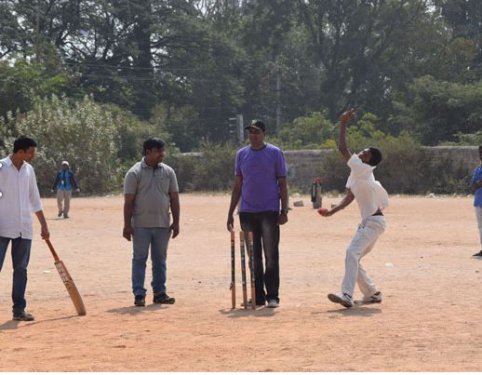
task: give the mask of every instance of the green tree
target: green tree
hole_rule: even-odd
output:
[[[321,144],[326,143],[333,138],[334,127],[332,123],[328,120],[320,113],[316,112],[309,116],[296,118],[292,123],[285,123],[279,135],[280,143],[285,149],[301,149],[299,148],[312,149],[319,148]]]
[[[482,31],[481,27],[482,23],[482,3],[477,0],[434,0],[433,2],[450,28],[454,39],[460,39],[465,46],[471,47],[475,50],[471,60],[465,67],[470,69],[473,73],[470,77],[474,80],[480,80],[482,76]]]
[[[462,134],[468,134],[475,133],[482,128],[482,83],[468,84],[453,83],[435,80],[432,76],[425,76],[416,80],[410,88],[410,100],[405,107],[400,107],[400,116],[395,116],[393,121],[397,122],[406,129],[416,134],[424,145],[435,145],[441,142],[455,141]]]
[[[393,111],[392,105],[393,95],[399,91],[406,92],[408,84],[419,75],[439,70],[437,58],[431,58],[445,42],[443,25],[430,10],[429,2],[422,0],[396,0],[380,1],[376,0],[304,1],[298,1],[300,22],[309,37],[308,51],[312,57],[315,65],[319,66],[321,80],[319,90],[321,98],[320,105],[327,108],[330,119],[335,120],[342,109],[351,104],[360,106],[366,111],[372,112],[383,118]],[[428,35],[423,40],[419,35]],[[446,59],[454,57],[450,55]]]
[[[120,188],[120,178],[119,161],[117,157],[118,132],[112,113],[88,97],[78,102],[72,103],[66,98],[53,97],[49,99],[36,99],[33,109],[27,115],[16,120],[15,131],[6,143],[7,150],[11,150],[13,137],[23,134],[33,137],[38,143],[37,157],[34,161],[40,190],[44,195],[51,186],[53,176],[61,160],[69,160],[78,177],[81,188],[86,194],[102,194]]]
[[[73,95],[77,95],[77,91],[74,86],[75,80],[68,71],[60,69],[54,71],[43,65],[32,63],[28,63],[24,60],[19,60],[12,66],[5,62],[0,62],[0,114],[5,120],[9,112],[15,114],[18,112],[23,113],[31,109],[34,98],[38,96],[42,97],[54,94],[59,95],[66,93]]]

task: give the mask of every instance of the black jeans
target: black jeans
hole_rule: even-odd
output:
[[[250,230],[253,234],[254,269],[255,275],[256,297],[256,304],[263,304],[267,301],[274,299],[279,302],[279,286],[280,282],[279,271],[279,247],[280,231],[278,223],[279,212],[264,212],[252,213],[240,212],[240,221],[242,230],[246,232]],[[263,251],[265,260],[265,268],[263,265]]]

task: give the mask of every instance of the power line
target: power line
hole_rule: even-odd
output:
[[[184,71],[200,71],[200,69],[193,67],[192,68],[180,66],[172,66],[168,67],[159,65],[150,67],[141,67],[118,65],[102,63],[97,64],[78,62],[72,62],[66,61],[65,64],[71,67],[83,67],[104,68],[111,69],[119,71],[120,70],[147,71],[149,72],[158,70],[161,72]],[[232,67],[216,67],[215,71],[223,71],[238,70],[238,68]]]

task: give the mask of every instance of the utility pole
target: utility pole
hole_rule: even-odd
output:
[[[241,114],[237,114],[236,117],[230,117],[228,120],[229,132],[234,135],[235,140],[240,144],[244,144],[244,124],[243,115]]]
[[[269,61],[267,64],[269,68],[269,74],[271,77],[274,73],[276,79],[275,86],[275,131],[278,135],[281,128],[281,71],[281,67],[277,61]]]
[[[276,62],[276,116],[276,134],[278,135],[280,131],[281,125],[281,75],[281,71],[280,67]]]
[[[40,8],[39,4],[40,0],[37,0],[35,9],[36,13],[36,22],[35,41],[35,58],[37,63],[40,63],[40,51],[39,40],[40,28],[39,21],[40,23],[40,18],[39,14],[40,12]]]
[[[237,114],[236,117],[236,121],[238,132],[238,140],[240,145],[244,143],[244,122],[243,115],[241,114]]]

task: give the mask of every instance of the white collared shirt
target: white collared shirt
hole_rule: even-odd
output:
[[[34,170],[32,166],[25,161],[19,170],[14,166],[10,157],[0,159],[0,237],[13,238],[21,237],[25,239],[32,239],[33,233],[33,228],[32,212],[42,211],[42,207]]]
[[[375,167],[362,162],[362,161],[357,154],[353,154],[347,163],[351,170],[351,172],[346,184],[346,187],[351,190],[359,207],[362,219],[369,217],[374,214],[378,209],[382,210],[388,206],[388,194],[379,181],[376,181],[373,172]]]

